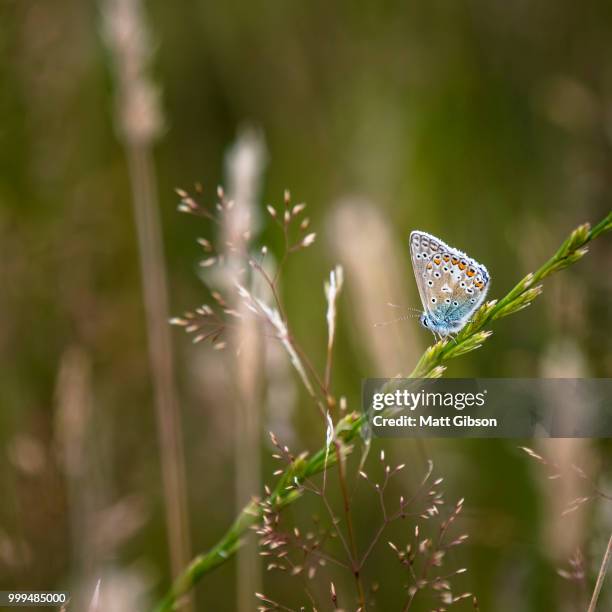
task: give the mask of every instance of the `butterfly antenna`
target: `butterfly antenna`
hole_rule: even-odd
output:
[[[374,324],[374,327],[380,327],[392,324],[401,321],[405,320],[419,316],[420,315],[414,314],[408,314],[388,321],[380,322]]]
[[[420,313],[422,312],[420,310],[415,308],[409,307],[403,307],[393,303],[389,302],[388,301],[387,306],[397,309],[407,310],[421,314]]]

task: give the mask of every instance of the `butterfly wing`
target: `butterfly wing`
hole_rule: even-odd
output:
[[[439,243],[435,239],[430,242],[431,236],[423,232],[417,231],[413,231],[410,235],[410,252],[415,279],[420,298],[424,309],[427,313],[431,311],[431,298],[434,297],[433,285],[427,282],[430,280],[428,275],[427,266],[433,255],[439,251]]]
[[[489,273],[485,267],[462,252],[450,246],[433,236],[422,231],[413,231],[410,236],[410,250],[415,277],[424,310],[433,320],[442,322],[455,332],[463,327],[471,315],[482,303],[486,296],[490,279]]]

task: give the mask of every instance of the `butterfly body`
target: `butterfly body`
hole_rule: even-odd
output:
[[[469,322],[470,318],[483,302],[489,287],[490,275],[485,267],[459,250],[451,247],[434,236],[422,231],[413,231],[410,236],[410,252],[417,285],[424,310],[420,318],[421,324],[435,334],[444,337],[457,333]]]

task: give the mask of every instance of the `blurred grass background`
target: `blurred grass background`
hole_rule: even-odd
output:
[[[307,203],[318,245],[290,260],[281,286],[295,333],[316,364],[323,366],[326,340],[322,282],[337,260],[345,264],[347,291],[341,302],[334,388],[357,407],[361,377],[406,372],[431,338],[412,321],[375,329],[372,324],[393,317],[385,302],[418,307],[406,243],[410,229],[432,232],[488,265],[495,297],[549,255],[574,225],[606,215],[612,199],[612,5],[605,1],[524,3],[474,2],[445,3],[205,2],[172,3],[153,0],[144,4],[155,50],[151,76],[160,88],[165,124],[154,150],[172,314],[209,299],[197,276],[197,237],[211,232],[206,223],[176,214],[174,187],[202,181],[208,201],[224,177],[224,155],[243,125],[260,127],[268,154],[260,204],[281,202],[284,187]],[[4,0],[0,7],[0,373],[0,589],[77,588],[103,573],[119,593],[142,591],[151,602],[170,581],[159,459],[129,175],[114,116],[115,93],[110,56],[101,36],[104,2]],[[575,587],[559,580],[555,571],[579,544],[595,568],[612,521],[611,510],[596,506],[558,521],[567,492],[546,482],[508,441],[431,441],[427,448],[453,495],[466,496],[472,540],[460,560],[471,569],[461,583],[480,596],[482,610],[575,610]],[[612,313],[610,306],[612,247],[603,239],[585,260],[548,283],[542,300],[523,314],[501,321],[487,347],[451,364],[450,376],[611,376]],[[184,436],[192,551],[200,551],[215,541],[234,515],[234,414],[227,390],[215,382],[223,366],[217,354],[174,334],[178,393]],[[285,381],[290,393],[262,413],[263,479],[270,479],[269,446],[263,434],[272,426],[297,449],[319,447],[324,437],[312,406]],[[196,590],[196,610],[236,610],[236,566],[232,561]],[[548,449],[589,468],[595,478],[609,478],[610,444],[586,442]],[[413,481],[423,470],[424,460],[408,441],[393,444],[394,457],[411,460]],[[290,601],[296,592],[289,580],[267,575],[265,588]],[[260,241],[279,253],[280,238],[263,212]],[[396,569],[393,557],[382,553],[370,579],[381,581]],[[398,581],[387,591],[381,586],[379,610],[394,609]],[[359,517],[359,533],[371,530],[375,520],[365,510]],[[77,407],[67,417],[59,408],[67,403]]]

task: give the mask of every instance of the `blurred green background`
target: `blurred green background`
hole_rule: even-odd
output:
[[[198,276],[196,237],[213,233],[208,222],[177,214],[175,188],[201,181],[208,203],[227,176],[223,157],[245,126],[254,126],[264,138],[267,159],[259,202],[261,232],[255,241],[279,255],[282,242],[262,205],[281,204],[284,188],[306,203],[317,243],[289,260],[280,286],[296,336],[319,370],[324,366],[326,339],[323,281],[337,261],[345,266],[346,293],[341,298],[333,389],[357,409],[362,377],[408,372],[431,337],[413,320],[375,329],[374,324],[397,315],[385,303],[419,307],[407,250],[407,234],[416,228],[431,232],[484,263],[492,274],[491,296],[499,296],[551,254],[575,225],[604,217],[612,203],[612,5],[608,2],[295,2],[153,2],[142,7],[153,51],[148,76],[159,88],[164,125],[153,147],[172,315],[210,299]],[[129,171],[116,117],[117,88],[111,52],[102,33],[108,2],[4,0],[0,5],[0,491],[0,589],[66,589],[91,593],[98,577],[119,599],[141,591],[142,599],[118,609],[146,609],[170,584],[159,453]],[[572,476],[553,483],[509,441],[428,441],[426,451],[445,480],[449,499],[467,497],[463,527],[472,537],[453,561],[469,568],[457,588],[477,593],[482,611],[581,610],[580,587],[556,576],[576,547],[584,549],[590,586],[612,523],[612,507],[596,502],[560,520],[565,503],[585,490]],[[551,279],[536,305],[499,323],[486,347],[450,364],[450,376],[610,376],[612,372],[612,244],[605,236],[579,264]],[[221,535],[246,497],[235,485],[236,431],[231,387],[220,383],[221,355],[173,330],[179,406],[184,438],[191,551],[205,550]],[[286,363],[268,359],[267,387],[275,376],[286,386],[284,399],[258,405],[263,482],[273,481],[267,430],[271,428],[295,450],[319,448],[325,438],[320,421]],[[579,462],[604,489],[610,476],[610,443],[599,441],[559,442],[538,447],[564,463]],[[197,610],[243,610],[236,594],[241,572],[233,560],[196,588]],[[402,580],[395,560],[384,542],[366,578],[380,584],[376,610],[399,610]],[[422,450],[397,440],[387,448],[394,461],[411,467],[396,489],[409,491],[426,467]],[[292,607],[307,603],[297,581],[272,573],[264,575],[264,592]],[[361,488],[356,497],[358,532],[365,542],[378,524],[373,497]],[[307,503],[292,510],[298,523],[317,510]],[[351,580],[334,578],[350,603]],[[65,417],[62,403],[88,404]],[[612,598],[604,593],[601,610],[610,609]],[[64,431],[69,418],[78,441]]]

